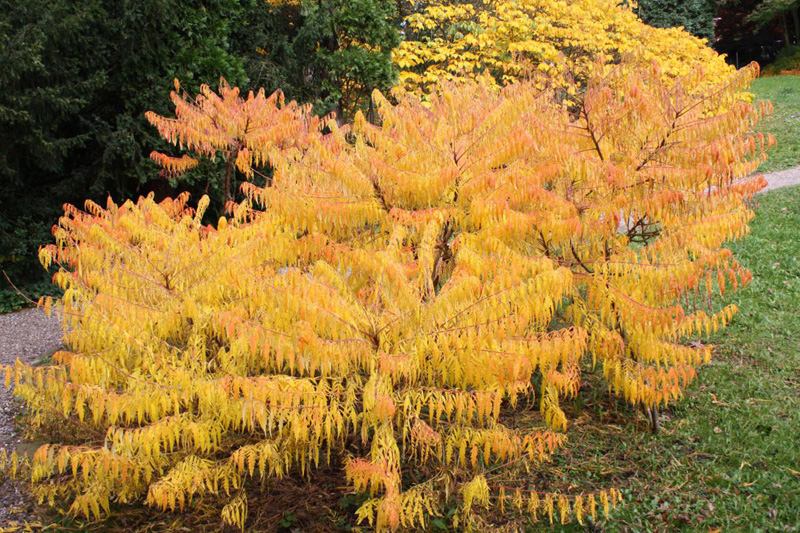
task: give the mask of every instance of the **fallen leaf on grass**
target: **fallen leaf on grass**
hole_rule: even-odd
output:
[[[718,427],[714,427],[713,430],[714,433],[716,434],[720,434],[724,431],[722,429]]]
[[[720,402],[716,396],[716,395],[712,393],[711,395],[712,397],[712,403],[718,405],[727,406],[731,405],[725,402]]]

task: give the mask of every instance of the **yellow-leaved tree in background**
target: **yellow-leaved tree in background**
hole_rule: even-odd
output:
[[[739,94],[757,73],[757,67],[745,68],[703,94],[695,93],[703,72],[697,69],[668,85],[658,64],[624,63],[590,72],[567,106],[561,89],[515,83],[501,90],[471,81],[447,84],[426,102],[398,90],[395,104],[376,92],[377,126],[357,116],[352,126],[308,119],[306,108],[293,108],[294,143],[276,143],[271,135],[243,135],[237,117],[248,101],[224,88],[219,107],[188,103],[174,123],[151,118],[170,140],[201,150],[224,149],[236,137],[240,169],[267,158],[275,174],[265,188],[244,183],[245,199],[214,227],[201,222],[208,198],[191,210],[184,195],[158,203],[152,198],[67,209],[55,230],[56,243],[41,250],[42,264],[57,266],[64,297],[41,305],[64,315],[66,348],[45,368],[18,363],[5,369],[5,378],[29,407],[31,428],[47,438],[54,426],[75,425],[75,434],[40,447],[26,468],[36,495],[54,506],[66,501],[76,515],[99,517],[114,505],[143,503],[169,511],[217,505],[225,522],[246,527],[249,497],[266,479],[308,475],[322,464],[343,464],[342,479],[367,496],[356,517],[378,530],[419,529],[454,504],[457,527],[483,529],[493,509],[492,521],[593,519],[620,499],[616,487],[590,487],[569,493],[533,484],[529,475],[566,443],[568,420],[562,401],[580,393],[582,369],[599,364],[611,392],[656,417],[657,409],[677,400],[712,350],[683,340],[725,326],[737,309],[715,305],[714,294],[745,285],[751,276],[722,245],[745,234],[752,215],[746,201],[764,185],[761,178],[747,179],[773,141],[747,133],[768,109],[741,101]],[[263,98],[256,107],[277,121],[287,117]],[[518,419],[519,408],[535,404],[540,414]]]
[[[701,40],[679,28],[661,29],[645,25],[628,6],[618,0],[476,0],[469,2],[434,0],[420,5],[406,16],[403,25],[404,39],[394,54],[394,60],[400,72],[400,83],[408,89],[429,91],[441,82],[464,76],[488,75],[500,85],[525,78],[538,71],[557,78],[568,76],[584,80],[597,61],[608,64],[618,63],[623,55],[631,54],[645,65],[657,60],[668,83],[687,75],[699,64],[705,69],[705,77],[695,90],[699,95],[728,78],[735,70]]]

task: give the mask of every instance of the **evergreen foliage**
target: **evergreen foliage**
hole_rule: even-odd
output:
[[[396,82],[396,75],[390,52],[399,44],[399,34],[394,25],[395,9],[394,1],[388,0],[306,0],[303,4],[303,23],[294,42],[295,49],[303,52],[303,56],[311,57],[311,61],[303,62],[298,66],[315,81],[317,87],[306,87],[301,101],[315,103],[318,110],[323,112],[334,111],[341,119],[351,118],[357,110],[368,108],[373,90],[388,91]],[[299,88],[308,84],[296,84]]]
[[[399,43],[394,2],[387,0],[305,0],[261,2],[241,28],[238,39],[243,43],[257,43],[255,49],[246,52],[246,61],[251,88],[263,88],[269,93],[279,89],[290,99],[313,104],[317,113],[324,114],[334,111],[341,117],[351,117],[357,109],[369,107],[369,96],[374,89],[388,91],[396,82],[395,69],[391,61],[391,52]]]
[[[715,20],[718,8],[718,0],[639,0],[636,12],[643,21],[651,26],[663,28],[676,27],[682,27],[695,36],[713,42],[715,31]]]
[[[245,80],[242,60],[230,54],[230,35],[242,15],[244,3],[237,0],[188,1],[176,4],[155,0],[131,2],[116,0],[89,0],[85,2],[32,0],[24,2],[5,0],[0,1],[0,153],[0,265],[18,284],[39,274],[34,264],[37,247],[48,239],[49,228],[64,203],[112,194],[130,196],[157,173],[147,155],[161,140],[144,120],[143,112],[152,108],[166,112],[170,103],[164,96],[176,75],[195,91],[201,82],[211,82],[223,75],[237,84]],[[168,191],[166,184],[144,185]]]

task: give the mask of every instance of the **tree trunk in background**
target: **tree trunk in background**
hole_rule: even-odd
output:
[[[791,39],[789,33],[787,21],[786,12],[782,12],[780,15],[780,19],[781,23],[783,36],[784,40],[784,43],[787,47],[791,45]]]
[[[795,5],[790,11],[792,16],[794,28],[795,38],[795,44],[800,44],[800,6]]]
[[[223,212],[227,205],[228,201],[230,197],[230,182],[231,170],[235,162],[235,158],[229,158],[227,162],[226,169],[225,180],[223,188]]]

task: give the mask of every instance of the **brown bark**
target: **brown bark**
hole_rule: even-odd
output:
[[[235,159],[231,158],[227,161],[223,195],[223,210],[227,204],[230,197],[230,181],[231,169],[235,162]]]
[[[787,21],[786,12],[782,12],[780,15],[780,18],[783,36],[785,46],[787,47],[791,45],[791,40],[789,34],[788,26]]]

